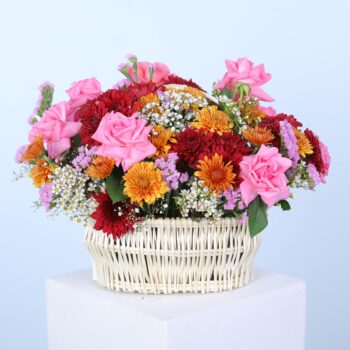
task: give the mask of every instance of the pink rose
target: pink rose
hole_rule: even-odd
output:
[[[271,117],[276,116],[276,111],[273,107],[269,106],[270,107],[259,106],[258,108],[268,116]]]
[[[101,91],[101,87],[99,81],[93,78],[82,80],[72,83],[70,88],[66,91],[70,97],[69,104],[71,109],[68,118],[68,120],[72,121],[76,121],[75,117],[75,113],[79,107],[85,103],[89,100],[93,99],[99,95]]]
[[[71,144],[70,138],[77,135],[81,127],[81,122],[76,122],[68,121],[66,116],[70,113],[70,108],[68,102],[61,102],[52,106],[46,111],[41,119],[37,123],[33,124],[32,128],[29,134],[29,141],[32,143],[37,136],[42,135],[43,137],[43,141],[47,143],[47,146],[49,157],[53,159],[58,158],[64,152],[70,148]]]
[[[137,69],[138,83],[146,83],[150,81],[154,82],[155,84],[159,84],[165,82],[169,75],[171,74],[169,68],[165,64],[157,62],[152,64],[148,62],[137,62]],[[133,67],[131,67],[126,72],[135,80],[136,78],[135,73]],[[152,66],[153,74],[152,81],[150,78],[150,70]]]
[[[126,172],[133,164],[142,160],[156,152],[156,149],[148,139],[149,134],[152,128],[151,126],[146,126],[146,120],[142,119],[138,119],[136,114],[130,117],[127,117],[120,113],[109,112],[103,117],[98,128],[92,137],[95,140],[103,144],[97,149],[96,154],[115,160],[117,166],[121,165]]]
[[[263,144],[256,155],[244,156],[240,164],[241,171],[240,175],[243,181],[240,185],[243,202],[248,206],[259,194],[263,201],[270,207],[282,199],[287,199],[290,195],[290,191],[287,185],[288,181],[285,175],[285,171],[291,167],[292,163],[290,159],[282,157],[277,148],[273,147],[269,148],[264,145]]]
[[[263,101],[272,101],[274,100],[259,87],[267,82],[271,79],[271,74],[265,73],[265,69],[263,64],[255,66],[253,64],[249,59],[245,58],[240,58],[236,61],[226,60],[225,62],[227,69],[227,71],[224,76],[221,80],[215,87],[216,89],[220,90],[226,87],[230,90],[238,83],[242,83],[249,86],[251,95],[258,98]]]

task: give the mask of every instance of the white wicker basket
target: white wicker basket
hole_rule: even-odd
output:
[[[161,219],[147,220],[138,226],[133,233],[129,233],[116,240],[101,231],[96,231],[91,226],[87,228],[84,241],[93,261],[93,277],[100,286],[119,291],[149,293],[154,294],[188,292],[200,293],[226,291],[248,284],[252,277],[252,266],[253,260],[260,243],[259,235],[251,239],[247,224],[240,225],[236,220],[225,218],[214,224],[209,223],[206,219],[202,219],[198,222],[190,219]]]

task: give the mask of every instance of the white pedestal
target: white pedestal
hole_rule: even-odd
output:
[[[254,281],[244,288],[217,294],[146,295],[117,293],[100,288],[92,281],[92,275],[90,269],[53,278],[47,280],[47,305],[49,350],[198,350],[304,350],[306,302],[305,282],[296,279],[259,270],[256,271]]]

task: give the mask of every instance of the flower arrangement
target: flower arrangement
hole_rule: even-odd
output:
[[[30,119],[29,144],[19,148],[15,160],[22,165],[18,177],[28,175],[39,190],[40,201],[35,203],[54,215],[64,211],[71,219],[86,225],[93,218],[95,230],[101,230],[115,239],[132,230],[146,218],[206,218],[214,221],[226,217],[234,217],[242,223],[247,220],[252,237],[267,227],[267,209],[276,205],[287,211],[293,188],[313,189],[325,180],[329,170],[330,158],[327,148],[310,129],[302,130],[302,124],[294,116],[276,112],[272,107],[264,107],[261,103],[274,101],[261,87],[272,78],[262,65],[255,65],[246,58],[226,62],[227,70],[222,79],[214,83],[211,96],[191,80],[184,79],[172,73],[165,64],[141,62],[133,55],[127,55],[128,62],[119,66],[119,71],[126,77],[104,93],[95,78],[74,82],[67,91],[69,100],[52,104],[54,88],[48,81],[40,86],[40,98]]]

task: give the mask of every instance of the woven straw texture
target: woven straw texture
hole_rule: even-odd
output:
[[[241,287],[250,282],[252,275],[252,266],[253,260],[260,243],[260,235],[251,239],[247,224],[240,224],[234,219],[224,218],[213,224],[204,219],[197,222],[190,219],[159,219],[147,220],[138,226],[133,233],[129,233],[114,241],[111,235],[107,235],[101,231],[94,230],[91,224],[86,230],[84,241],[93,261],[93,277],[100,286],[118,291],[163,294],[186,292],[198,293],[219,292]]]

